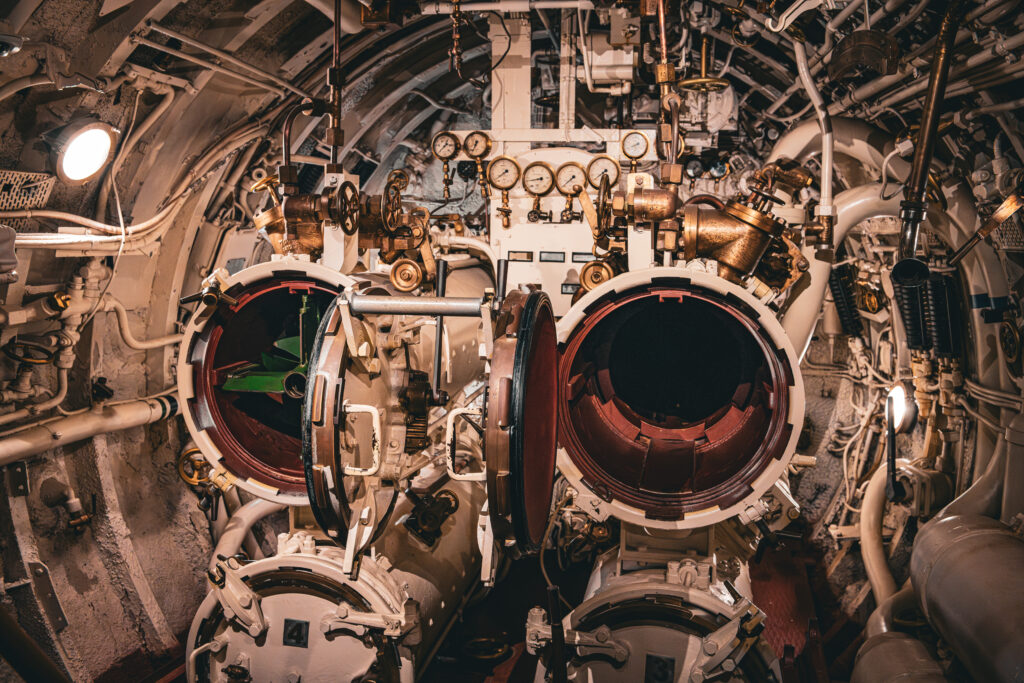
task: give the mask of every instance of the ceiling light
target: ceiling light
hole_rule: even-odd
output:
[[[96,178],[111,161],[115,150],[117,131],[107,123],[93,119],[82,119],[65,126],[55,137],[51,146],[57,175],[67,185],[82,185]]]

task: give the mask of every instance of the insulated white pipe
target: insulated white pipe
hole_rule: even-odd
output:
[[[877,468],[868,484],[862,503],[860,518],[860,541],[862,558],[870,585],[877,605],[882,605],[896,592],[897,587],[888,563],[882,537],[886,497],[887,469],[884,464]]]
[[[22,459],[71,443],[90,438],[99,434],[117,431],[152,423],[178,414],[180,407],[175,394],[166,396],[98,407],[86,413],[77,414],[18,432],[0,440],[0,467]]]
[[[285,505],[264,499],[256,498],[241,506],[230,518],[212,554],[209,567],[210,571],[215,571],[217,562],[220,557],[230,557],[238,553],[250,531],[255,524],[266,517],[279,511],[286,509]]]
[[[835,213],[833,202],[833,160],[834,138],[831,120],[823,99],[809,70],[805,48],[802,42],[794,40],[793,45],[799,75],[807,95],[815,110],[821,134],[821,162],[820,199],[816,211],[817,216],[834,217]],[[833,234],[833,244],[828,246],[833,247],[837,242]]]
[[[147,350],[159,348],[181,342],[183,335],[178,334],[145,340],[139,340],[135,338],[131,331],[126,308],[117,299],[109,299],[106,303],[107,310],[112,311],[116,314],[121,335],[125,345],[132,349],[139,350]]]
[[[806,247],[802,250],[810,265],[807,272],[811,282],[798,296],[782,318],[782,325],[792,341],[794,347],[802,358],[811,339],[815,325],[823,304],[832,264],[816,259],[813,247]],[[835,199],[837,218],[834,230],[835,244],[841,244],[849,230],[867,219],[880,216],[898,216],[900,198],[896,197],[886,200],[880,197],[881,184],[868,184],[841,192]]]
[[[68,387],[68,369],[64,368],[58,368],[58,388],[56,394],[45,401],[38,403],[7,413],[0,415],[0,425],[6,424],[27,418],[34,415],[38,415],[58,406],[63,402],[67,395]],[[0,453],[2,453],[2,448],[0,448]],[[0,464],[4,464],[1,459]]]

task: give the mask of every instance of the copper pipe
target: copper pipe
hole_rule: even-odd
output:
[[[666,0],[659,0],[658,9],[659,35],[661,58],[661,64],[668,64],[666,24],[666,18],[665,9]]]
[[[342,9],[342,0],[334,0],[334,20],[332,65],[328,73],[328,84],[330,88],[330,107],[329,111],[330,119],[327,137],[327,142],[331,146],[330,157],[330,163],[333,166],[339,163],[339,150],[343,143],[343,133],[341,128],[342,108],[342,88],[343,82],[341,52],[341,37],[342,33],[340,20]]]
[[[701,47],[701,58],[700,73],[702,79],[707,78],[709,51],[709,39],[706,34],[702,34]]]

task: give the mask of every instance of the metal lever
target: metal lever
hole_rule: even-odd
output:
[[[499,259],[497,263],[497,268],[495,284],[495,297],[493,303],[493,310],[497,311],[499,310],[506,296],[507,289],[508,259]]]
[[[1024,208],[1024,198],[1021,194],[1021,189],[1007,197],[1007,198],[986,221],[948,260],[949,266],[955,266],[984,239],[1003,223],[1008,220],[1022,208]]]
[[[237,300],[223,293],[220,288],[214,285],[208,285],[198,292],[181,298],[179,304],[184,305],[196,302],[200,302],[207,306],[215,306],[221,303],[225,303],[229,305],[233,305],[237,304]]]
[[[896,431],[894,421],[894,397],[888,396],[886,400],[887,444],[886,465],[887,469],[886,488],[886,496],[889,501],[893,501],[896,497],[896,459],[897,455],[896,442]]]
[[[436,323],[436,329],[434,355],[434,361],[431,380],[432,397],[435,405],[445,405],[448,401],[448,397],[441,387],[441,371],[444,330],[443,323],[444,315],[437,315],[435,319]],[[436,296],[441,299],[445,296],[448,267],[447,261],[441,259],[436,262]]]

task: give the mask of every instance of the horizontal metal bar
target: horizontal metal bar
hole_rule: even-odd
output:
[[[139,35],[133,35],[131,39],[133,43],[140,44],[160,51],[193,63],[199,66],[271,92],[284,96],[287,91],[233,70],[184,52],[172,48]]]
[[[436,297],[364,295],[354,294],[348,299],[351,312],[356,315],[377,314],[471,317],[480,317],[483,299],[464,297]]]
[[[294,86],[287,81],[221,50],[202,42],[197,39],[167,28],[154,21],[149,21],[146,26],[151,30],[162,34],[198,49],[202,50],[235,66],[262,77],[300,96],[313,99],[313,95]]]

